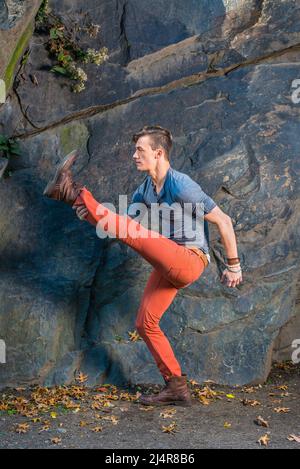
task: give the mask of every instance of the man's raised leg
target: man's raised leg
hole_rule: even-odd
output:
[[[94,198],[90,191],[83,187],[74,204],[76,206],[84,204],[89,212],[88,221],[100,228],[102,232],[106,232],[111,236],[118,238],[140,254],[144,258],[157,270],[165,276],[170,281],[179,288],[189,284],[196,280],[202,273],[206,266],[205,261],[190,250],[180,245],[160,234],[151,230],[146,229],[142,224],[138,223],[130,217],[125,215],[120,215],[110,210],[96,200]]]

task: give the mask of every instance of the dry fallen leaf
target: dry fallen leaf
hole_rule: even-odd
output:
[[[146,411],[150,411],[154,409],[154,406],[143,406],[141,407],[140,405],[139,410]]]
[[[57,444],[61,443],[62,439],[61,441],[61,438],[57,437],[55,437],[51,439],[52,444]]]
[[[205,388],[199,389],[194,389],[192,392],[193,397],[198,398],[202,405],[208,405],[215,399],[220,397],[217,395],[222,393],[218,392],[217,392],[213,390],[208,386],[203,387]]]
[[[116,406],[108,401],[105,401],[103,404],[104,407],[114,407]]]
[[[294,441],[298,443],[300,443],[300,436],[297,436],[293,434],[291,434],[286,438],[290,441]]]
[[[259,406],[262,404],[259,401],[255,400],[244,399],[240,401],[244,404],[243,405],[247,406],[248,405],[253,407],[255,406]]]
[[[76,381],[80,383],[85,383],[88,379],[88,375],[85,375],[81,372],[79,372],[76,378]]]
[[[50,426],[48,425],[44,425],[39,432],[40,433],[44,431],[48,431],[50,428]]]
[[[264,446],[268,446],[268,445],[270,441],[270,439],[268,435],[269,434],[265,434],[265,435],[259,438],[258,442],[259,444]]]
[[[231,428],[232,424],[228,422],[225,422],[224,424],[224,428]]]
[[[269,427],[269,426],[268,422],[261,417],[262,416],[258,416],[256,420],[253,421],[257,424],[257,425],[265,427]]]
[[[107,392],[108,390],[108,388],[104,386],[102,387],[100,387],[95,390],[98,392]]]
[[[18,424],[15,430],[16,432],[21,434],[22,433],[27,433],[27,432],[30,428],[30,426],[26,423],[22,423],[24,424]]]
[[[137,332],[136,330],[132,331],[128,331],[128,334],[130,338],[130,341],[134,342],[138,340],[141,340],[141,338]]]
[[[291,369],[292,365],[293,364],[286,362],[282,362],[284,363],[275,363],[274,366],[275,367],[282,370],[287,370]]]
[[[208,399],[204,396],[199,396],[199,401],[204,405],[210,405],[210,403],[209,399]]]
[[[41,422],[41,418],[35,417],[36,418],[32,418],[31,420],[33,423],[37,423]]]
[[[258,387],[250,386],[252,387],[243,387],[242,390],[243,392],[248,393],[255,393],[257,391]]]
[[[127,392],[121,392],[119,396],[119,398],[120,400],[133,401],[136,399],[136,394],[134,395],[130,394]]]
[[[190,382],[189,383],[192,385],[199,385],[199,384],[196,380],[192,379],[188,381]]]
[[[279,386],[275,386],[275,389],[282,390],[282,391],[286,391],[288,390],[288,386],[286,385],[281,385]]]
[[[289,413],[290,411],[290,409],[289,408],[281,407],[277,407],[279,408],[274,408],[274,411],[277,413]]]
[[[173,434],[178,431],[177,429],[177,425],[175,421],[174,421],[168,426],[162,426],[162,431],[168,433]]]
[[[129,409],[128,407],[120,407],[120,411],[122,412],[126,412],[130,410]]]
[[[102,427],[101,426],[97,426],[93,428],[92,431],[98,433],[102,431]]]
[[[165,418],[169,418],[174,417],[172,416],[176,413],[176,409],[172,408],[167,408],[169,409],[166,409],[161,412],[159,416]]]
[[[100,402],[93,402],[91,406],[92,409],[95,410],[101,410],[103,406],[104,405]]]
[[[109,415],[111,416],[99,416],[99,418],[103,419],[101,420],[106,420],[110,421],[115,425],[119,423],[119,419],[115,416],[113,415]]]

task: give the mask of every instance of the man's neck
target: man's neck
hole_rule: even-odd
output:
[[[164,164],[166,165],[161,165],[158,167],[154,169],[149,171],[149,175],[150,175],[152,180],[156,187],[160,188],[163,184],[166,177],[168,171],[170,167],[170,164],[168,163]]]

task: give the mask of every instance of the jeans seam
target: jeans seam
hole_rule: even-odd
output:
[[[156,289],[160,286],[163,276],[159,271],[159,279],[156,286],[155,285],[155,289]],[[151,295],[149,295],[147,299],[147,303],[145,304],[143,308],[148,311],[148,306],[150,302],[151,298]]]

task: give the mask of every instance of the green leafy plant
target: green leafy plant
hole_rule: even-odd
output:
[[[0,155],[5,158],[9,159],[11,156],[15,156],[15,155],[19,156],[21,155],[21,151],[19,146],[17,142],[12,138],[7,137],[1,134],[0,135]],[[1,171],[1,176],[3,173],[3,177],[6,178],[10,177],[12,173],[12,171],[8,169],[7,165],[5,169],[5,171],[3,167],[4,172]]]
[[[18,144],[13,138],[9,138],[1,134],[0,135],[0,152],[2,152],[4,157],[8,158],[12,155],[16,155],[20,156],[21,152]]]
[[[48,13],[49,15],[50,10],[49,5],[49,1],[47,0],[43,0],[39,9],[36,16],[36,25],[38,26],[42,26],[46,20]]]
[[[124,339],[119,335],[115,335],[115,339],[116,341],[120,342]]]
[[[107,48],[103,47],[99,50],[89,48],[86,50],[80,46],[80,34],[87,34],[94,39],[99,33],[100,26],[92,23],[89,19],[86,13],[85,18],[79,25],[76,21],[64,20],[50,9],[47,0],[44,0],[36,17],[36,31],[47,35],[46,47],[50,55],[57,63],[49,71],[67,77],[73,81],[71,88],[73,92],[80,92],[84,90],[88,77],[86,73],[82,68],[77,66],[78,62],[84,64],[93,63],[98,66],[105,62],[109,57]]]

